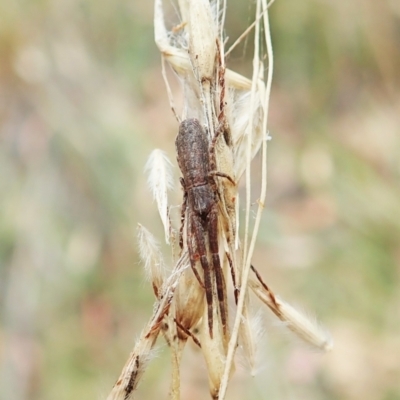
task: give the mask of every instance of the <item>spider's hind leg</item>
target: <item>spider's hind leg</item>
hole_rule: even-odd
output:
[[[194,235],[196,246],[196,252],[191,257],[195,261],[200,260],[201,265],[203,270],[204,280],[204,288],[206,297],[209,332],[211,339],[213,336],[213,288],[211,278],[211,271],[210,266],[208,261],[208,257],[207,250],[204,238],[205,234],[202,223],[202,219],[196,214],[192,213],[190,217],[191,222],[190,230]],[[192,243],[189,244],[192,246]]]
[[[218,301],[221,320],[224,332],[226,332],[227,320],[226,292],[226,287],[225,280],[219,256],[218,233],[218,209],[216,204],[210,212],[208,228],[209,238],[210,251],[212,256],[213,270],[215,277]]]

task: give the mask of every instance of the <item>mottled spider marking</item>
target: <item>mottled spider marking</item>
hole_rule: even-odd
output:
[[[182,208],[182,222],[186,221],[183,213],[187,212],[187,243],[192,269],[205,290],[206,297],[208,322],[210,337],[213,337],[213,290],[212,275],[214,275],[217,292],[221,322],[225,333],[227,322],[227,315],[225,302],[226,294],[225,281],[219,257],[218,232],[218,190],[213,176],[220,176],[230,179],[226,174],[215,171],[215,156],[214,151],[215,139],[210,146],[207,135],[197,119],[186,119],[180,124],[179,131],[176,141],[177,160],[183,176],[181,183],[184,190],[184,200]],[[202,284],[195,265],[198,260],[201,264],[204,276],[204,284]],[[183,248],[183,225],[180,231],[180,242]],[[208,255],[206,237],[211,255],[211,269]]]

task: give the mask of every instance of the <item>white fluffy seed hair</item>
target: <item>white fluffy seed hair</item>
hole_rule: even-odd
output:
[[[242,351],[239,354],[239,362],[246,371],[250,371],[251,376],[255,376],[264,369],[262,352],[260,350],[260,346],[263,342],[264,337],[266,333],[263,317],[263,312],[261,309],[255,310],[254,308],[248,307],[247,318],[243,319],[239,339],[240,347]]]
[[[288,328],[304,341],[313,347],[326,352],[332,350],[333,346],[333,340],[329,332],[318,323],[315,317],[310,317],[304,312],[300,311],[294,307],[277,297],[275,299],[283,318],[282,320]]]
[[[162,286],[165,276],[166,269],[165,268],[163,258],[157,241],[155,237],[145,228],[140,224],[138,224],[137,232],[138,238],[139,255],[144,267],[147,279],[152,282],[154,286],[158,289]]]
[[[229,121],[230,123],[235,152],[235,175],[238,179],[243,174],[246,168],[246,156],[247,136],[249,133],[252,137],[251,142],[251,159],[253,158],[260,148],[263,138],[263,133],[261,128],[262,124],[263,111],[261,106],[260,97],[260,93],[256,92],[254,103],[253,105],[251,101],[252,99],[250,91],[239,91],[235,95],[234,100],[234,104],[229,113]],[[247,130],[250,124],[252,127],[252,131]],[[231,90],[229,95],[233,96],[233,91]]]
[[[283,323],[285,327],[296,334],[301,339],[310,345],[314,348],[324,351],[330,351],[333,347],[333,341],[328,331],[319,325],[315,319],[309,317],[281,299],[273,294],[266,286],[261,285],[257,282],[251,281],[249,284],[251,288],[259,299],[266,304]]]
[[[170,228],[168,201],[167,191],[173,187],[172,165],[166,154],[161,149],[155,149],[151,153],[145,166],[145,171],[148,175],[147,183],[157,204],[158,209],[164,228],[166,244],[169,244]]]

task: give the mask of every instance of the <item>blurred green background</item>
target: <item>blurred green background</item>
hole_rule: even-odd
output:
[[[137,257],[135,228],[140,221],[162,240],[162,228],[146,185],[143,167],[152,148],[163,148],[174,161],[174,138],[178,127],[169,108],[160,69],[160,56],[153,41],[152,2],[100,0],[16,0],[0,3],[0,398],[10,400],[51,400],[105,398],[121,370],[135,341],[152,311],[153,296]],[[285,299],[317,315],[332,333],[336,344],[331,354],[318,354],[290,338],[273,318],[267,321],[267,334],[260,345],[261,371],[253,379],[238,365],[227,399],[400,399],[400,1],[371,1],[277,0],[270,11],[276,63],[270,117],[268,206],[264,215],[254,261],[271,287]],[[159,349],[139,388],[138,399],[167,398],[170,372],[166,345],[160,341]],[[208,399],[207,377],[201,354],[189,348],[184,358],[182,399]],[[254,2],[228,0],[227,32],[231,44],[253,19]],[[232,54],[227,66],[250,76],[252,41],[250,37]],[[180,190],[178,185],[173,203],[178,206]]]

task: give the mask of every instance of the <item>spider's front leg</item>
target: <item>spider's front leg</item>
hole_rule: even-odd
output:
[[[208,218],[208,231],[210,251],[212,256],[212,261],[213,269],[215,276],[219,306],[221,320],[223,328],[224,334],[226,331],[227,320],[226,303],[226,288],[225,281],[223,273],[221,266],[219,255],[218,234],[218,207],[216,203],[215,203],[209,213]]]
[[[214,192],[218,193],[218,197],[220,195],[218,190],[218,186],[215,177],[219,177],[227,179],[234,187],[236,187],[236,183],[234,179],[228,174],[224,172],[218,171],[217,169],[216,152],[215,154],[217,140],[220,135],[224,132],[224,138],[226,130],[223,124],[220,124],[216,131],[216,132],[209,147],[209,166],[210,168],[208,174],[208,180]],[[225,145],[229,145],[225,138]],[[229,171],[233,173],[233,170]],[[228,136],[230,137],[230,132]]]
[[[210,337],[213,338],[213,304],[212,289],[211,272],[207,256],[207,250],[204,239],[205,234],[202,223],[203,222],[200,216],[196,213],[191,210],[190,217],[190,232],[194,234],[195,242],[197,251],[193,254],[193,258],[194,262],[200,259],[200,262],[203,269],[204,277],[204,287],[206,296],[207,308],[208,322]]]

